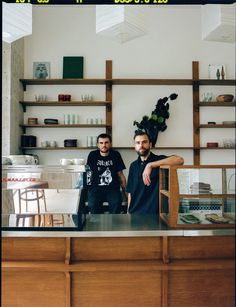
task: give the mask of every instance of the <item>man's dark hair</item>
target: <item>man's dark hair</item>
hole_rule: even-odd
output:
[[[135,139],[137,136],[141,136],[146,135],[148,138],[149,142],[151,142],[150,137],[148,133],[142,130],[136,130],[133,138],[135,141]]]
[[[97,136],[97,144],[100,137],[101,138],[108,138],[110,142],[112,142],[112,138],[111,135],[110,135],[106,133],[103,133]]]

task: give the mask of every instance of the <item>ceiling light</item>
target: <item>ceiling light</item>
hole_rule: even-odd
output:
[[[3,37],[3,41],[10,43],[25,36],[32,34],[32,5],[30,4],[23,3],[19,4],[15,3],[7,3],[3,2],[3,28],[2,33]]]
[[[141,6],[123,5],[115,6],[117,5],[96,5],[96,33],[100,35],[106,36],[121,43],[123,43],[133,39],[144,35],[147,33],[146,18],[145,12]]]

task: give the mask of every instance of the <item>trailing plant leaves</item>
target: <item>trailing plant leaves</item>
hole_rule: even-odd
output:
[[[167,126],[165,121],[169,118],[170,115],[169,110],[169,103],[167,102],[170,98],[171,101],[175,100],[178,96],[178,94],[174,93],[173,93],[168,97],[159,98],[156,104],[155,108],[151,113],[150,119],[147,115],[143,115],[141,122],[134,121],[133,125],[135,125],[140,129],[144,131],[150,135],[151,141],[154,147],[157,139],[158,133],[159,131],[164,132],[167,128]]]
[[[170,100],[175,100],[178,96],[179,95],[174,93],[169,96]]]

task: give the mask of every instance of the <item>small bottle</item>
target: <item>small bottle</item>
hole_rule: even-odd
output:
[[[224,66],[222,66],[221,71],[221,75],[223,81],[225,79],[225,75]]]
[[[216,76],[219,81],[220,78],[220,71],[221,70],[217,69]]]

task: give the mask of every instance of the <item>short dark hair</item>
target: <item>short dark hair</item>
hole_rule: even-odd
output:
[[[135,139],[137,136],[141,136],[146,135],[148,138],[149,142],[151,142],[150,137],[148,133],[142,130],[136,130],[133,138],[135,141]]]
[[[110,135],[106,133],[103,133],[97,136],[97,144],[100,137],[101,138],[108,138],[110,142],[112,142],[112,138],[111,135]]]

